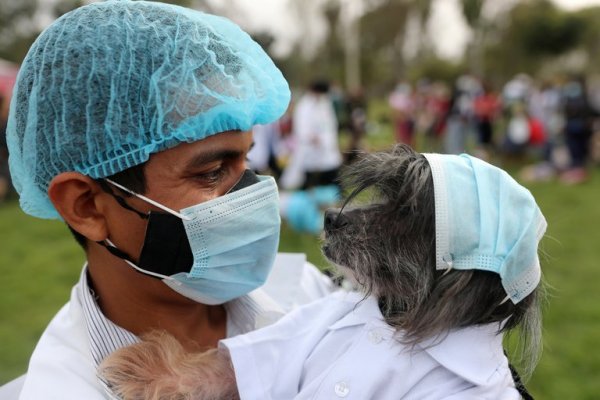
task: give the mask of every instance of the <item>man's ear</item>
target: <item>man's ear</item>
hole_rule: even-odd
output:
[[[107,195],[93,179],[89,177],[76,172],[65,172],[54,177],[50,183],[48,189],[48,195],[54,206],[66,223],[76,231],[92,241],[100,241],[106,239],[108,232],[104,211],[107,199]]]

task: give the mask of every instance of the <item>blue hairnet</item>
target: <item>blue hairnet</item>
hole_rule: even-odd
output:
[[[290,99],[289,88],[281,73],[260,46],[236,25],[226,19],[176,6],[153,2],[124,0],[96,3],[79,8],[59,18],[36,39],[23,62],[12,99],[7,130],[11,174],[24,211],[34,216],[45,218],[59,218],[47,195],[47,188],[53,177],[62,172],[76,171],[94,178],[105,177],[147,161],[150,154],[173,147],[182,142],[193,142],[226,130],[248,130],[255,124],[268,124],[284,114]]]

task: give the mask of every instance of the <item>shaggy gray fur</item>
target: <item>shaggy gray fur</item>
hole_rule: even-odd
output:
[[[538,289],[516,305],[509,301],[500,304],[506,295],[497,274],[480,270],[452,271],[446,274],[435,269],[435,222],[433,181],[430,168],[426,158],[405,145],[397,145],[390,151],[365,155],[342,174],[342,186],[353,189],[342,209],[330,210],[326,213],[323,254],[360,284],[366,293],[377,296],[382,314],[390,325],[403,331],[402,340],[412,345],[432,337],[442,338],[450,329],[489,323],[505,321],[502,331],[508,331],[520,327],[521,337],[517,360],[526,376],[533,370],[538,358],[541,340],[541,318]],[[348,206],[367,195],[371,195],[367,205]]]

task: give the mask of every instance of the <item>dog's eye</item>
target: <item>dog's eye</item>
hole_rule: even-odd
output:
[[[398,207],[397,208],[397,213],[401,215],[405,215],[409,214],[410,210],[410,207],[406,205],[402,205]]]

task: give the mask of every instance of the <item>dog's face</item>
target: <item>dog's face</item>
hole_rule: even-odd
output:
[[[435,251],[434,230],[433,187],[427,161],[415,152],[408,153],[395,150],[388,153],[379,153],[367,155],[347,169],[342,177],[343,185],[354,190],[342,209],[334,209],[326,211],[323,251],[324,255],[334,264],[341,268],[342,274],[350,274],[367,292],[386,297],[408,298],[430,280],[433,273],[433,259]],[[355,199],[369,196],[369,200],[360,202]]]
[[[447,274],[435,268],[435,218],[433,180],[427,159],[405,145],[397,145],[392,151],[365,155],[345,170],[342,176],[342,185],[353,190],[342,208],[326,212],[323,251],[324,255],[339,268],[341,273],[358,283],[366,293],[377,296],[381,313],[390,325],[404,331],[415,343],[424,338],[442,334],[454,328],[504,321],[504,329],[511,329],[527,317],[534,323],[540,319],[534,294],[515,306],[510,302],[500,303],[506,296],[498,275],[492,272],[473,270],[452,270]],[[370,198],[357,205],[356,198]]]

